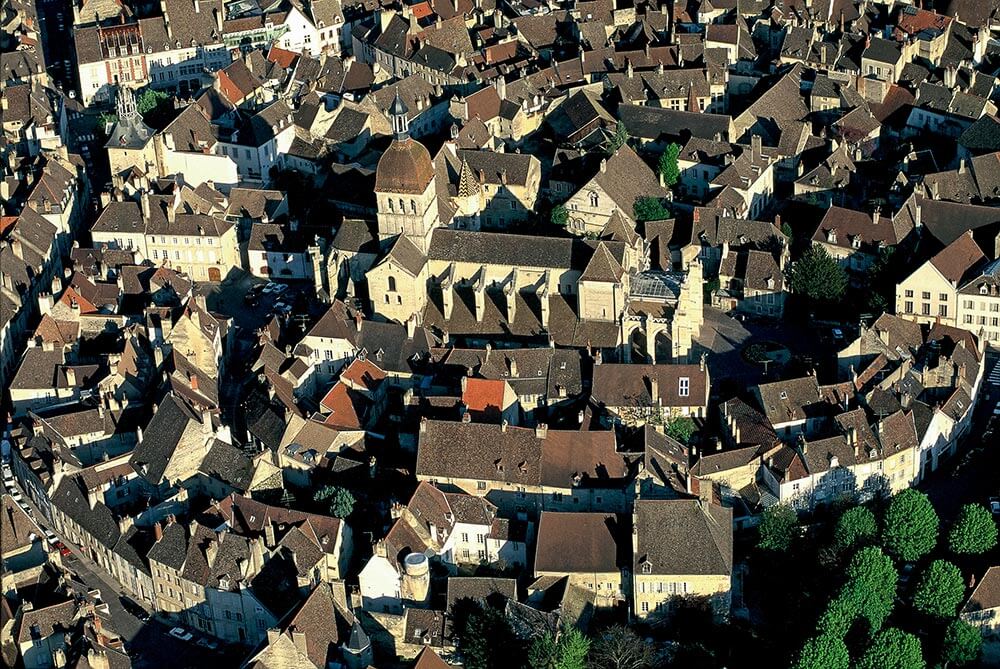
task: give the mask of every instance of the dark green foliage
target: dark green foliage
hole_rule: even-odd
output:
[[[838,520],[834,532],[834,545],[837,550],[844,551],[874,537],[877,533],[877,521],[875,515],[868,508],[861,506],[851,508],[844,512]]]
[[[781,228],[781,232],[787,237],[789,241],[794,237],[792,226],[787,222],[782,222]]]
[[[671,143],[665,149],[659,158],[658,167],[658,172],[662,176],[664,185],[671,187],[675,185],[679,179],[680,175],[680,170],[678,164],[678,159],[681,147],[675,143]]]
[[[636,220],[641,222],[654,221],[669,219],[671,216],[670,212],[659,198],[651,197],[639,197],[634,204],[634,213]]]
[[[687,445],[690,441],[692,436],[696,430],[696,426],[694,422],[691,418],[684,416],[675,416],[668,420],[665,427],[665,433],[669,436],[682,444]]]
[[[922,654],[920,640],[916,637],[897,628],[887,628],[879,633],[857,663],[857,669],[922,669],[926,666]]]
[[[843,297],[848,281],[846,272],[835,259],[830,256],[822,246],[812,245],[801,258],[792,264],[786,272],[791,291],[818,302],[837,302]]]
[[[965,586],[963,577],[958,567],[952,563],[945,560],[934,560],[924,572],[913,594],[912,602],[915,609],[927,615],[942,618],[948,618],[955,615],[965,593]]]
[[[519,666],[522,662],[523,654],[520,643],[516,637],[503,611],[488,604],[482,604],[466,599],[456,603],[454,610],[455,627],[458,639],[458,648],[467,669],[508,669]]]
[[[982,648],[982,634],[980,630],[961,620],[956,619],[952,621],[946,629],[941,652],[941,661],[950,665],[962,665],[973,661],[978,658]]]
[[[315,493],[314,500],[317,502],[323,503],[327,508],[330,515],[339,518],[347,518],[353,510],[356,501],[353,495],[347,490],[338,486],[328,485],[318,489]]]
[[[898,573],[890,558],[877,547],[867,547],[860,550],[852,559],[847,570],[848,581],[845,585],[842,594],[851,602],[857,617],[863,618],[868,624],[869,633],[873,633],[881,627],[893,609],[898,580]]]
[[[882,522],[882,543],[888,552],[904,561],[915,561],[930,552],[936,546],[939,522],[937,514],[928,498],[925,494],[914,489],[906,489],[893,497],[890,501]]]
[[[951,529],[948,538],[950,550],[954,553],[978,555],[990,550],[997,544],[998,534],[997,526],[989,510],[979,504],[967,504],[962,507],[959,517]]]
[[[797,514],[790,506],[779,504],[768,508],[764,513],[759,528],[758,548],[770,551],[787,552],[791,546],[793,538],[797,528]]]
[[[554,225],[564,227],[567,225],[569,216],[566,207],[560,204],[553,207],[550,216],[550,222]]]
[[[172,120],[174,109],[172,95],[151,88],[147,88],[136,96],[136,109],[147,124],[156,129],[162,129]]]
[[[842,638],[829,635],[821,635],[807,640],[801,650],[793,669],[849,669],[850,659],[848,649]]]
[[[526,669],[586,669],[586,658],[590,648],[591,641],[576,628],[569,628],[560,635],[557,642],[551,631],[536,637],[532,642],[527,654]]]
[[[609,148],[611,153],[615,152],[628,142],[630,135],[625,125],[622,121],[618,121],[614,135],[609,142]]]

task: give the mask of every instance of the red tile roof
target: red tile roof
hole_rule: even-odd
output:
[[[502,380],[495,380],[468,378],[461,399],[471,412],[494,412],[498,414],[503,410],[504,394],[506,382]]]

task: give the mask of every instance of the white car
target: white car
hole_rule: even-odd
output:
[[[193,638],[193,634],[187,631],[182,627],[175,627],[170,630],[169,633],[172,636],[180,640],[185,641],[189,641]]]
[[[994,515],[1000,515],[1000,498],[993,497],[995,498],[990,498],[989,502],[989,506],[991,511]]]
[[[21,500],[22,498],[20,491],[15,488],[10,490],[10,494],[11,498],[17,501]]]

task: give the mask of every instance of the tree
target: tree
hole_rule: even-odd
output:
[[[937,514],[928,498],[924,493],[911,488],[903,491],[891,498],[882,521],[882,542],[888,552],[904,561],[914,561],[927,554],[936,546],[939,522]]]
[[[691,438],[696,430],[696,426],[694,422],[690,417],[682,416],[676,416],[669,419],[665,427],[666,434],[680,443],[686,445],[690,442]]]
[[[922,654],[921,645],[918,638],[897,628],[887,628],[879,633],[856,665],[857,669],[922,669],[926,666]]]
[[[630,136],[628,131],[625,125],[622,121],[618,121],[614,134],[609,143],[610,152],[613,154],[624,145],[626,144]]]
[[[636,220],[641,222],[654,221],[669,219],[671,215],[669,210],[663,204],[659,198],[645,196],[637,198],[634,204],[634,213]]]
[[[567,225],[569,216],[568,211],[564,205],[560,204],[553,207],[550,216],[550,222],[554,225],[564,227]]]
[[[560,637],[558,645],[558,658],[555,669],[586,669],[586,659],[591,647],[591,641],[576,628],[571,626]]]
[[[969,554],[978,555],[990,550],[997,544],[998,534],[997,526],[989,510],[979,504],[967,504],[962,507],[959,517],[951,529],[948,537],[950,550],[957,554]]]
[[[798,519],[795,511],[789,505],[780,504],[769,507],[764,513],[759,528],[758,548],[769,551],[786,552],[790,549]]]
[[[533,640],[528,650],[527,659],[527,667],[530,669],[555,669],[558,658],[558,646],[555,637],[552,632],[548,632],[538,636]]]
[[[793,292],[818,302],[837,302],[843,297],[848,281],[846,272],[836,260],[830,256],[822,246],[812,245],[800,259],[793,263],[786,272],[790,287]]]
[[[590,668],[595,669],[645,669],[651,666],[654,660],[653,648],[631,630],[621,625],[614,625],[608,629],[592,643],[590,654]]]
[[[590,648],[591,641],[576,628],[569,628],[562,633],[557,641],[551,631],[536,637],[529,648],[527,655],[527,669],[586,669],[586,658]]]
[[[947,627],[943,641],[941,656],[941,661],[946,664],[952,664],[959,665],[974,661],[978,658],[982,647],[982,634],[980,630],[959,619],[955,619]]]
[[[829,636],[837,638],[842,638],[848,633],[857,614],[856,602],[852,593],[845,589],[832,599],[818,621],[817,630],[821,636]]]
[[[463,599],[455,604],[455,627],[458,639],[458,648],[467,669],[506,669],[520,665],[522,659],[520,645],[503,611],[488,604],[481,604],[469,599]]]
[[[147,88],[136,97],[136,109],[146,123],[155,128],[161,129],[169,123],[174,110],[172,97],[166,93],[151,88]]]
[[[891,559],[877,547],[864,547],[851,560],[847,569],[848,581],[843,588],[842,595],[847,598],[857,617],[863,617],[868,624],[869,633],[873,634],[880,629],[893,609],[898,581],[898,573]]]
[[[957,566],[945,560],[934,560],[924,572],[913,594],[913,605],[915,609],[927,615],[942,618],[949,618],[954,616],[965,594],[965,583],[961,572]]]
[[[339,518],[347,518],[353,510],[356,501],[353,495],[346,489],[338,486],[328,485],[317,490],[313,497],[316,502],[324,503],[328,507],[330,515]]]
[[[781,232],[789,239],[787,240],[792,240],[794,233],[792,228],[790,224],[786,221],[782,223],[781,228]]]
[[[834,531],[834,545],[838,551],[843,551],[875,536],[878,530],[876,517],[872,511],[863,506],[857,506],[849,509],[842,514],[836,524]]]
[[[807,640],[800,651],[797,662],[793,665],[793,669],[848,669],[850,662],[849,651],[842,638],[826,635],[821,635]]]
[[[678,159],[681,147],[675,143],[671,143],[665,149],[661,155],[658,162],[658,171],[663,179],[663,183],[668,187],[674,186],[680,178],[680,171],[678,163]]]

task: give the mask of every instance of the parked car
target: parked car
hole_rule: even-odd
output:
[[[212,650],[217,650],[219,647],[219,643],[216,641],[206,637],[198,639],[195,643],[199,646]]]
[[[994,515],[1000,515],[1000,498],[996,497],[989,498],[989,507],[991,511]]]
[[[72,553],[72,551],[60,541],[57,541],[54,545],[59,551],[61,556],[66,557],[70,556]]]
[[[193,638],[193,634],[182,627],[173,627],[169,632],[170,635],[180,640],[185,641],[189,641]]]

